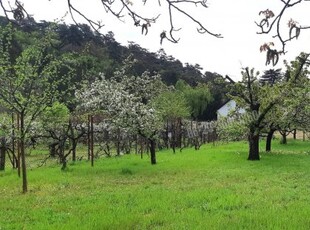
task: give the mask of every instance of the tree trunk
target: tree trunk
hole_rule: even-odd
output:
[[[169,137],[169,122],[167,119],[166,124],[166,128],[164,137],[164,141],[166,146],[166,149],[169,149],[170,148]]]
[[[281,142],[279,143],[283,144],[287,144],[287,137],[286,132],[281,132],[281,137],[282,135]]]
[[[76,145],[75,141],[76,143],[74,136],[74,131],[73,126],[71,120],[69,121],[70,129],[70,137],[72,149],[72,161],[75,162],[76,160]]]
[[[12,156],[13,154],[12,161],[12,165],[14,169],[17,168],[18,168],[18,157],[17,159],[15,150],[16,144],[15,146],[16,142],[15,129],[15,117],[13,112],[12,115]]]
[[[76,161],[76,156],[77,142],[78,141],[73,138],[72,139],[72,148],[71,146],[72,150],[72,160],[73,162]]]
[[[58,141],[56,144],[55,142],[49,145],[49,153],[52,158],[55,158],[57,154],[56,151],[56,146],[58,145]]]
[[[151,163],[152,165],[156,164],[156,143],[154,139],[149,139],[149,143],[150,145],[149,150],[150,148]]]
[[[21,161],[22,171],[23,189],[23,193],[25,193],[28,191],[27,174],[26,164],[25,149],[25,134],[24,119],[24,115],[23,111],[20,115],[20,130],[21,134],[20,143],[20,151]]]
[[[5,169],[5,164],[6,150],[5,143],[5,139],[3,136],[1,139],[0,155],[0,171],[6,170]]]
[[[116,155],[119,156],[121,155],[121,139],[120,132],[120,128],[117,129],[117,133],[116,148]]]
[[[182,125],[181,118],[177,118],[176,123],[176,147],[181,148],[182,144]]]
[[[94,126],[93,122],[94,124],[93,116],[90,116],[90,138],[89,143],[90,141],[89,147],[90,151],[91,165],[93,168],[94,164]]]
[[[87,131],[87,138],[88,154],[88,160],[91,160],[91,115],[88,115]]]
[[[270,152],[271,150],[271,144],[273,136],[273,135],[275,131],[274,129],[270,129],[267,136],[266,143],[266,152]]]
[[[293,131],[293,139],[296,140],[297,138],[297,130],[295,128]]]
[[[65,170],[67,167],[67,161],[65,156],[63,154],[61,157],[61,161],[62,165],[61,170]]]
[[[259,151],[259,135],[254,133],[255,132],[251,132],[248,137],[249,145],[249,153],[248,160],[260,160]]]
[[[76,144],[75,143],[71,144],[73,145],[72,150],[72,161],[75,162],[76,160],[76,146],[75,148]]]
[[[65,147],[66,139],[64,138],[60,140],[59,143],[58,154],[60,161],[60,162],[62,165],[62,166],[61,170],[65,170],[67,166],[67,156],[69,156],[65,154]]]
[[[20,138],[18,138],[17,143],[17,165],[18,177],[21,177],[21,152],[20,148],[21,150]],[[20,133],[20,115],[21,114],[17,113],[17,129]]]
[[[170,129],[171,135],[171,145],[173,152],[174,153],[175,153],[176,147],[176,128],[175,123],[177,123],[173,120],[171,120],[171,131]]]

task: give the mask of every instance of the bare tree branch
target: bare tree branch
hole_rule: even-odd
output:
[[[158,7],[162,7],[162,11],[167,10],[169,18],[167,24],[169,28],[166,28],[169,33],[165,34],[165,38],[172,43],[177,43],[181,38],[175,38],[175,34],[182,28],[175,29],[174,25],[176,20],[173,15],[177,13],[193,22],[197,27],[197,32],[203,34],[205,33],[221,39],[222,35],[217,33],[212,32],[205,27],[193,14],[188,12],[189,6],[204,8],[208,8],[207,4],[207,0],[157,0]],[[151,25],[157,22],[161,14],[150,16],[145,13],[144,9],[136,9],[135,7],[137,3],[132,0],[98,0],[103,7],[103,11],[111,14],[124,23],[126,17],[131,18],[134,26],[141,27],[142,33],[146,35]],[[78,17],[85,21],[95,31],[99,33],[100,29],[105,25],[100,21],[93,20],[91,15],[86,14],[84,10],[77,7],[73,0],[67,0],[67,10],[74,23],[78,25],[83,22],[78,22],[77,17]],[[13,9],[9,4],[10,0],[0,0],[0,6],[6,18],[13,21],[13,17],[17,21],[23,21],[24,17],[30,18],[31,16],[27,13],[29,9],[25,9],[21,1],[22,0],[15,0],[15,6]],[[146,0],[142,0],[142,7],[151,7],[147,5],[150,1]],[[162,39],[163,32],[159,35]]]
[[[200,4],[204,7],[207,7],[205,1],[185,1],[169,1],[167,0],[168,4],[169,4],[169,8],[173,7],[175,9],[179,12],[181,13],[191,20],[200,27],[196,29],[198,32],[204,34],[202,33],[207,33],[213,36],[218,38],[222,38],[222,35],[211,32],[205,27],[196,19],[191,15],[177,6],[177,4],[184,3],[191,3],[196,4],[194,5]],[[170,19],[172,22],[171,13],[170,15]],[[172,27],[171,29],[173,29]]]
[[[299,35],[302,30],[305,30],[310,29],[310,26],[299,26],[297,22],[293,21],[292,19],[287,23],[289,30],[289,34],[284,34],[281,30],[281,28],[286,24],[282,20],[283,15],[286,13],[289,8],[293,7],[297,7],[297,5],[308,1],[310,0],[295,0],[297,1],[289,0],[280,0],[283,4],[283,6],[280,12],[275,16],[273,12],[274,11],[269,10],[269,9],[262,11],[260,11],[259,15],[262,15],[261,14],[265,16],[259,23],[255,22],[256,24],[259,28],[259,32],[256,33],[259,34],[269,34],[273,31],[275,31],[275,35],[271,37],[276,38],[277,38],[281,45],[281,48],[277,49],[277,53],[280,54],[285,54],[286,52],[286,44],[294,39],[298,39]],[[270,20],[271,18],[275,18],[271,21]],[[291,33],[295,32],[295,34]]]
[[[71,0],[67,0],[68,7],[70,15],[75,24],[79,25],[75,18],[73,12],[77,13],[79,15],[85,20],[86,20],[91,27],[91,28],[97,32],[104,26],[101,22],[95,22],[88,17],[83,14],[82,12],[77,9],[72,5]]]

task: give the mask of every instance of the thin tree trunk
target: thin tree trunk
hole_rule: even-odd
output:
[[[156,164],[156,145],[155,140],[151,139],[149,139],[150,148],[151,162],[152,166],[154,164]]]
[[[117,135],[116,146],[117,154],[115,155],[120,156],[121,152],[121,141],[120,132],[120,128],[118,128],[117,131]]]
[[[76,144],[75,143],[71,144],[73,145],[72,150],[72,161],[75,162],[76,160]]]
[[[296,140],[297,138],[297,130],[295,128],[293,131],[293,139]]]
[[[76,141],[74,135],[74,131],[73,126],[71,120],[69,121],[70,129],[70,139],[72,140],[70,140],[72,147],[72,161],[75,162],[76,160],[76,144],[77,146]]]
[[[171,145],[173,152],[174,153],[175,153],[176,145],[176,129],[175,120],[171,120],[171,131],[170,129],[171,133]]]
[[[180,118],[178,118],[178,126],[177,124],[178,130],[177,128],[178,132],[177,145],[180,149],[182,146],[182,119]]]
[[[77,140],[73,138],[72,141],[72,161],[76,161],[76,152],[78,141]]]
[[[13,157],[17,155],[15,153],[16,142],[15,129],[15,120],[14,113],[12,113],[12,119],[11,117],[12,121],[11,120],[12,124],[12,152],[13,158],[12,163],[13,168],[17,168],[18,164],[18,160],[17,157]]]
[[[169,139],[169,122],[167,119],[166,124],[166,128],[165,133],[164,140],[166,147],[166,149],[169,149],[170,148]]]
[[[94,165],[94,128],[93,123],[94,121],[93,116],[90,116],[90,135],[91,133],[90,140],[90,150],[91,164],[92,168]]]
[[[273,135],[275,131],[275,129],[270,129],[267,136],[266,143],[266,152],[270,152],[271,150],[271,146]]]
[[[59,151],[63,152],[61,154],[61,161],[62,165],[61,170],[65,170],[67,167],[67,162],[64,152],[61,150]]]
[[[61,170],[65,170],[67,166],[67,157],[65,153],[65,146],[66,138],[64,138],[62,137],[59,143],[59,147],[58,151],[59,151],[60,162],[62,163],[62,167]]]
[[[24,119],[24,115],[23,111],[20,115],[20,130],[21,134],[20,143],[20,153],[21,159],[22,173],[23,189],[23,193],[26,193],[28,190],[27,173],[26,165],[25,148],[25,136]]]
[[[88,160],[91,160],[91,140],[90,142],[91,138],[91,115],[88,115],[87,131],[87,137],[88,153]]]
[[[21,149],[20,138],[18,138],[17,143],[17,166],[18,176],[21,177]],[[17,113],[17,131],[20,132],[20,115],[21,114]]]
[[[3,170],[1,171],[5,170],[5,164],[6,150],[5,143],[5,139],[3,136],[1,139],[0,155],[0,171]]]

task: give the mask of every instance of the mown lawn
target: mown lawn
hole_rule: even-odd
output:
[[[253,162],[247,160],[247,144],[242,142],[234,143],[218,143],[214,146],[210,144],[204,146],[198,151],[189,148],[175,154],[170,151],[162,151],[157,154],[158,164],[152,167],[147,156],[142,159],[136,155],[96,160],[93,169],[87,161],[70,164],[68,170],[62,172],[58,166],[37,168],[29,171],[29,193],[21,195],[21,180],[16,175],[16,171],[9,170],[0,173],[0,229],[105,229],[310,229],[310,142],[294,141],[290,140],[287,146],[279,145],[276,140],[273,144],[274,151],[270,153],[261,153],[261,161]],[[265,148],[262,142],[261,147]]]

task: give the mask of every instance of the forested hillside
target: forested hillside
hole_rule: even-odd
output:
[[[131,75],[140,76],[143,72],[148,71],[152,74],[160,74],[162,80],[165,84],[174,86],[179,80],[184,80],[190,87],[195,87],[199,84],[207,84],[211,92],[213,100],[209,103],[208,108],[203,111],[198,115],[197,119],[202,120],[214,120],[216,117],[216,110],[227,100],[225,96],[226,93],[225,84],[222,77],[216,73],[206,72],[202,74],[202,69],[199,64],[194,64],[184,63],[165,53],[164,49],[160,49],[156,53],[150,52],[137,44],[131,42],[125,47],[115,40],[113,32],[109,32],[103,35],[93,32],[89,26],[84,24],[75,25],[57,24],[44,21],[36,22],[31,19],[27,19],[20,25],[16,26],[12,23],[16,30],[13,41],[14,45],[12,57],[17,57],[22,51],[26,47],[34,43],[35,38],[41,39],[47,31],[52,29],[55,32],[53,45],[54,51],[59,55],[67,55],[70,63],[70,68],[66,69],[64,67],[63,71],[68,71],[74,69],[74,73],[70,80],[70,85],[75,87],[71,89],[59,88],[63,91],[67,90],[68,94],[75,89],[80,87],[80,83],[84,81],[91,82],[95,80],[99,75],[109,78],[121,67],[126,59],[130,56],[134,61],[131,66],[131,68],[127,70],[127,74]],[[7,18],[1,17],[0,22],[3,27],[8,24]],[[74,106],[72,101],[68,102],[62,101],[70,107]],[[73,97],[73,91],[70,96]],[[66,87],[67,83],[62,86]]]

